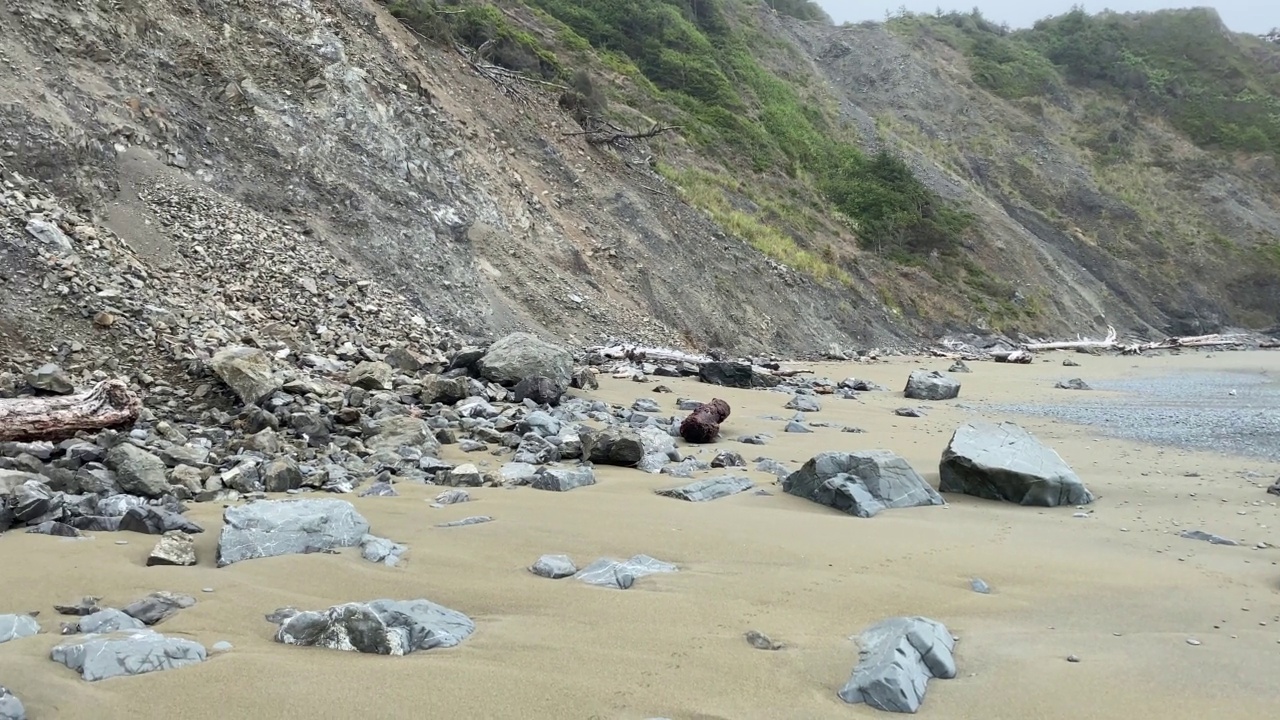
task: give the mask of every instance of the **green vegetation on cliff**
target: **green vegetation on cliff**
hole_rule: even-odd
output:
[[[971,222],[969,216],[946,203],[927,189],[900,158],[887,150],[870,155],[863,152],[829,112],[800,95],[796,87],[769,71],[756,58],[752,50],[764,42],[751,15],[760,4],[738,0],[528,0],[527,4],[563,26],[556,36],[566,49],[580,52],[589,49],[651,90],[651,102],[673,107],[683,135],[726,168],[745,168],[758,176],[780,175],[818,190],[828,204],[823,213],[843,218],[862,246],[909,263],[930,253],[954,251]],[[496,6],[431,0],[395,0],[391,11],[427,37],[440,37],[444,33],[474,48],[492,39],[493,62],[567,80],[565,63],[527,34],[515,31]],[[748,226],[733,221],[728,228],[745,239],[769,237],[771,241],[751,243],[783,262],[820,277],[847,277],[837,265],[840,253],[796,246],[807,241],[795,228],[759,228],[755,219],[750,233],[734,230]],[[775,12],[806,20],[828,20],[819,7],[808,0],[766,0]],[[691,173],[677,173],[667,176],[687,191]],[[723,198],[703,205],[714,217],[724,204]],[[791,236],[790,250],[779,252],[777,238]]]
[[[1163,118],[1202,147],[1280,155],[1280,47],[1260,39],[1228,32],[1212,10],[1199,9],[1128,15],[1109,13],[1090,15],[1078,8],[1066,14],[1037,22],[1033,29],[1012,32],[983,18],[978,12],[926,16],[906,14],[892,20],[898,27],[930,32],[967,55],[974,81],[996,94],[1009,99],[1055,95],[1068,85],[1118,94],[1142,114]]]

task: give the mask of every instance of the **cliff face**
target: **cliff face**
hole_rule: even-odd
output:
[[[14,0],[0,7],[0,150],[9,169],[47,184],[83,217],[117,233],[141,264],[162,268],[180,256],[200,270],[183,237],[149,199],[157,182],[180,184],[194,193],[237,202],[301,253],[330,253],[351,273],[398,295],[446,334],[482,337],[524,327],[579,344],[615,337],[743,352],[767,349],[787,353],[899,343],[954,328],[1051,333],[1091,332],[1108,323],[1132,332],[1208,330],[1220,324],[1271,325],[1280,306],[1280,282],[1267,254],[1280,234],[1280,202],[1273,154],[1203,150],[1158,117],[1129,113],[1114,93],[1064,84],[1039,97],[1003,98],[975,83],[967,54],[923,23],[843,28],[790,18],[749,2],[667,3],[657,27],[693,28],[653,52],[656,59],[702,35],[723,66],[651,65],[588,37],[590,26],[559,2],[504,3],[467,15],[476,4],[358,0],[125,0],[90,3]],[[51,330],[93,316],[58,303],[46,283],[33,297],[11,290],[5,302],[25,319],[4,329],[5,344],[30,349],[47,344]],[[609,104],[600,117],[584,115],[565,99],[582,69]],[[1125,139],[1124,157],[1100,161],[1094,135],[1110,123]],[[600,123],[634,133],[659,122],[678,127],[649,138],[601,142]],[[708,93],[693,101],[705,73],[718,73],[734,94],[716,108]],[[465,18],[428,39],[420,18]],[[879,147],[901,155],[908,170],[870,156]],[[827,165],[824,156],[841,154],[844,166]],[[739,141],[760,131],[758,148]]]

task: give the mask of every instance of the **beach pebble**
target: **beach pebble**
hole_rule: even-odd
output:
[[[1187,645],[1198,646],[1202,643],[1198,640],[1193,638],[1189,638],[1186,641]]]
[[[1067,656],[1066,660],[1071,663],[1080,663],[1080,658],[1076,655],[1072,654]]]

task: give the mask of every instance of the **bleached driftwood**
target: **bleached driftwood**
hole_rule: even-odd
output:
[[[1034,357],[1031,353],[1021,349],[1015,350],[994,350],[989,353],[995,362],[1003,363],[1022,364],[1030,364]]]
[[[620,360],[626,360],[634,362],[687,362],[695,365],[699,365],[713,361],[709,356],[693,354],[671,349],[631,345],[613,345],[603,347],[589,348],[587,354],[589,359],[597,359],[601,361]]]
[[[1199,336],[1171,337],[1161,341],[1131,344],[1123,348],[1124,354],[1138,354],[1145,351],[1184,348],[1211,347],[1221,347],[1243,345],[1249,336],[1242,334],[1211,334]]]
[[[1108,326],[1108,332],[1104,340],[1096,340],[1086,339],[1078,335],[1077,340],[1071,341],[1044,342],[1034,343],[1023,343],[1020,348],[1030,352],[1049,350],[1086,349],[1109,349],[1117,347],[1117,333],[1114,327]]]
[[[142,404],[122,380],[112,379],[100,383],[87,393],[63,396],[0,399],[0,441],[64,440],[80,431],[90,431],[133,424],[139,416]]]

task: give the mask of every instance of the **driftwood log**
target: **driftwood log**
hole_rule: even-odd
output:
[[[709,403],[701,404],[680,424],[680,436],[689,443],[708,443],[714,441],[719,434],[720,424],[730,416],[730,407],[726,401],[716,398]]]
[[[87,393],[63,396],[0,399],[0,441],[53,441],[65,439],[80,431],[90,431],[133,424],[141,412],[142,403],[121,379],[112,379],[100,383]]]

